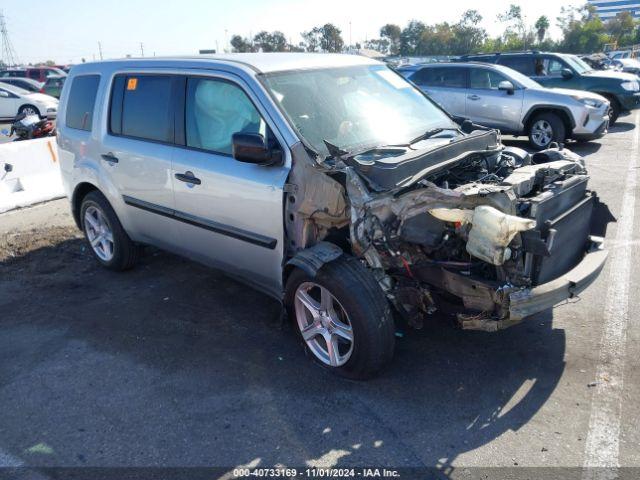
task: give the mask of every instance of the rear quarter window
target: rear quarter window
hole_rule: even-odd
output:
[[[81,75],[73,78],[67,103],[66,114],[66,126],[70,128],[88,131],[91,131],[96,97],[100,79],[100,75]]]

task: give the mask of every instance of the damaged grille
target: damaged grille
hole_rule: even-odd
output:
[[[527,233],[523,239],[525,250],[534,257],[531,266],[531,277],[534,285],[546,283],[569,271],[578,264],[584,255],[589,239],[594,200],[587,190],[588,175],[580,175],[554,182],[546,187],[543,192],[527,200],[529,207],[529,217],[537,221],[537,230]]]

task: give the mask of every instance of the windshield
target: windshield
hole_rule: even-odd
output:
[[[574,55],[564,55],[564,60],[579,74],[590,72],[592,69],[588,64],[578,57]]]
[[[7,91],[20,96],[25,95],[32,93],[22,88],[15,85],[2,82],[0,82],[0,88],[1,88]]]
[[[318,152],[325,155],[329,153],[324,140],[348,152],[381,145],[405,144],[428,130],[440,127],[445,128],[457,127],[449,117],[400,76],[383,65],[279,72],[264,75],[264,81],[292,125],[307,142]]]

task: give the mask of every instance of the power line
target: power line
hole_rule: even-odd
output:
[[[19,62],[17,55],[12,45],[9,37],[8,30],[6,24],[4,15],[2,11],[0,11],[0,30],[2,42],[2,55],[1,59],[4,64],[8,66],[17,66]]]

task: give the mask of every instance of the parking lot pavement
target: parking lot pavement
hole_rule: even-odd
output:
[[[290,327],[279,325],[279,305],[269,298],[204,267],[158,251],[148,251],[137,268],[122,275],[99,269],[84,246],[62,200],[0,216],[0,463],[42,466],[276,466],[436,466],[452,478],[465,478],[465,466],[521,466],[579,467],[610,462],[640,467],[640,324],[637,313],[640,296],[638,213],[636,206],[640,115],[625,117],[603,140],[571,147],[585,155],[593,187],[617,218],[606,233],[611,256],[600,278],[578,299],[538,315],[513,328],[493,334],[457,330],[451,318],[436,313],[421,331],[410,332],[398,340],[394,362],[379,378],[366,382],[349,382],[326,373],[305,357]]]

